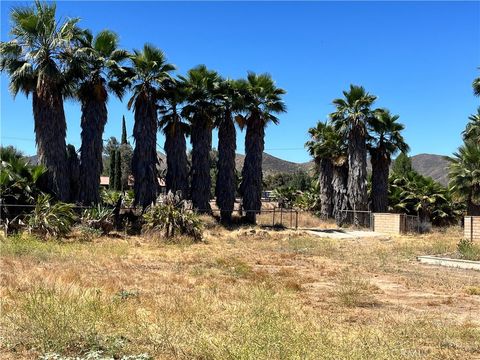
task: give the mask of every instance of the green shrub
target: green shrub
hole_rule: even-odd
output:
[[[26,221],[29,231],[43,237],[53,236],[56,237],[64,236],[70,232],[73,224],[76,219],[76,216],[73,210],[73,204],[69,204],[61,202],[52,203],[51,195],[43,194],[37,197],[35,207],[32,213],[26,217]]]
[[[170,238],[177,234],[186,235],[191,237],[198,242],[202,239],[202,223],[198,215],[185,209],[180,198],[170,193],[166,197],[164,203],[150,207],[143,216],[144,222],[144,228],[148,231],[164,231],[165,237]]]
[[[468,260],[476,261],[480,261],[480,246],[475,244],[474,244],[472,240],[465,239],[461,239],[457,246],[457,249],[463,259]]]

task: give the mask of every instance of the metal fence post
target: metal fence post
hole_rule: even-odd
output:
[[[274,205],[273,212],[272,223],[272,227],[276,226],[275,225],[275,214],[276,208]]]

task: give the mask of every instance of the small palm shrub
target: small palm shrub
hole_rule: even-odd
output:
[[[102,234],[105,235],[112,231],[114,226],[113,221],[113,209],[103,206],[99,204],[95,207],[90,208],[85,210],[82,215],[82,223],[87,226],[93,229],[97,230],[101,230]]]
[[[73,209],[74,205],[61,202],[53,203],[50,195],[46,194],[42,194],[37,197],[35,207],[32,213],[26,217],[26,223],[30,232],[43,237],[58,237],[63,236],[69,233],[76,219],[76,216]]]
[[[178,197],[169,192],[165,198],[162,204],[152,206],[147,210],[143,216],[144,222],[144,228],[148,231],[163,231],[166,238],[171,238],[177,234],[189,236],[196,241],[202,241],[202,232],[203,226],[202,222],[196,213],[186,210],[182,200]]]
[[[102,202],[106,205],[115,206],[122,195],[121,192],[113,190],[109,190],[103,189],[101,192],[101,196]]]

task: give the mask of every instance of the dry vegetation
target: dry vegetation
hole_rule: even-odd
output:
[[[78,236],[63,242],[40,242],[27,236],[10,238],[1,242],[1,359],[29,359],[51,352],[74,356],[97,350],[111,357],[146,354],[156,359],[305,359],[469,359],[480,358],[480,276],[478,272],[425,266],[416,262],[416,255],[453,252],[462,232],[454,228],[432,234],[379,239],[341,240],[324,239],[293,231],[237,230],[228,232],[211,224],[206,229],[206,243],[192,244],[185,239],[173,244],[141,238],[105,237],[89,242],[78,242]]]

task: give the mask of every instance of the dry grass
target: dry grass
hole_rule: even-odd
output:
[[[446,253],[454,250],[461,235],[460,229],[450,228],[430,234],[380,239],[340,240],[324,239],[293,231],[238,230],[227,231],[210,222],[205,231],[206,243],[192,244],[186,241],[175,244],[144,238],[101,238],[89,243],[74,241],[63,242],[40,242],[27,236],[1,240],[1,359],[30,359],[51,352],[78,357],[90,351],[99,351],[106,356],[118,358],[125,355],[147,354],[156,359],[404,359],[474,359],[480,357],[480,279],[479,272],[424,266],[415,261],[417,255]]]

